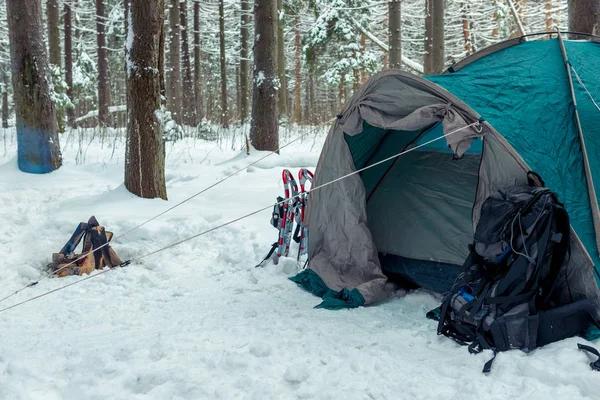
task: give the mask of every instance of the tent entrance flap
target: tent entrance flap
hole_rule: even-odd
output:
[[[473,234],[472,213],[476,196],[482,152],[482,140],[476,140],[462,159],[454,159],[451,150],[447,148],[444,138],[387,162],[362,172],[361,177],[366,190],[368,226],[380,256],[383,270],[415,278],[413,282],[433,290],[438,290],[452,280],[450,275],[456,275],[468,254],[468,246],[472,241]],[[414,132],[387,131],[365,124],[365,131],[358,135],[345,137],[355,161],[355,168],[367,166],[432,139],[443,136],[443,126],[438,124]],[[432,274],[431,279],[418,278],[419,268]]]

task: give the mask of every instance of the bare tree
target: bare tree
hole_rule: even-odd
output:
[[[425,19],[425,39],[424,48],[425,52],[424,57],[424,74],[429,75],[433,73],[433,59],[432,55],[433,51],[433,20],[432,16],[433,0],[425,0],[425,10],[426,14]]]
[[[1,67],[0,71],[2,74],[2,83],[0,86],[2,97],[2,102],[1,119],[3,128],[8,128],[9,107],[8,100],[8,89],[9,81],[8,74],[5,67]]]
[[[8,21],[14,98],[16,113],[16,121],[18,141],[18,165],[21,171],[32,173],[46,173],[58,169],[62,163],[59,142],[55,106],[51,99],[50,90],[50,77],[48,67],[48,60],[42,30],[42,11],[41,0],[7,0],[7,17]]]
[[[389,32],[388,36],[389,44],[389,55],[388,60],[390,69],[401,69],[401,0],[390,0],[388,4],[389,20]]]
[[[201,55],[200,16],[200,2],[196,0],[194,2],[194,81],[196,100],[196,107],[198,122],[204,117],[203,106],[202,75],[201,60],[202,60]]]
[[[360,46],[361,44],[361,53],[364,55],[366,51],[366,35],[362,32]],[[366,82],[367,76],[367,72],[363,67],[360,72],[360,83],[363,84]]]
[[[463,28],[464,44],[467,56],[472,54],[472,47],[470,27],[470,23],[468,15],[469,7],[469,3],[464,0],[461,6],[462,10],[462,22]]]
[[[596,35],[600,35],[600,1],[594,0],[569,0],[568,5],[569,15],[568,19],[570,31],[586,33],[590,33]]]
[[[445,61],[445,54],[444,50],[445,44],[444,15],[444,0],[432,0],[432,40],[433,38],[432,47],[432,73],[439,74],[443,72]]]
[[[299,20],[297,16],[294,21],[295,35],[295,103],[294,101],[295,107],[294,111],[295,121],[298,125],[301,121],[302,116],[301,109],[301,39],[299,25]]]
[[[64,47],[65,81],[67,85],[67,95],[72,102],[73,100],[73,59],[72,36],[72,8],[69,0],[64,0]],[[67,111],[68,123],[72,128],[75,124],[75,116],[73,108],[69,108]]]
[[[255,32],[254,53],[253,96],[250,138],[254,147],[259,150],[277,151],[279,146],[278,130],[277,63],[277,0],[255,0],[254,5]]]
[[[128,62],[127,81],[128,129],[125,170],[125,186],[131,192],[143,198],[159,198],[166,199],[164,145],[161,122],[158,112],[161,108],[160,58],[164,19],[164,0],[128,0],[130,6],[129,15],[131,26],[128,32],[128,45],[127,54]]]
[[[96,0],[96,15],[97,37],[98,72],[98,110],[99,122],[101,126],[108,126],[112,123],[110,121],[109,106],[111,102],[110,94],[110,87],[108,63],[108,53],[106,47],[106,38],[105,33],[106,17],[105,13],[104,0]]]
[[[240,50],[240,75],[239,79],[240,85],[240,116],[242,124],[248,118],[249,110],[248,103],[249,81],[248,83],[249,75],[249,49],[248,45],[249,41],[250,8],[250,0],[241,0],[241,26],[240,39],[241,43]]]
[[[183,83],[183,93],[182,104],[184,112],[183,118],[184,124],[191,126],[195,125],[197,121],[196,108],[196,98],[194,84],[194,80],[192,74],[191,64],[188,40],[187,8],[187,4],[186,0],[179,0],[181,35],[181,51],[184,74]]]
[[[221,79],[221,123],[223,127],[228,128],[228,113],[227,90],[227,75],[225,45],[225,28],[224,5],[224,0],[219,0],[219,27],[220,49],[220,57]]]
[[[178,4],[180,0],[171,0],[169,6],[169,31],[170,40],[169,47],[170,77],[168,87],[168,93],[170,94],[168,98],[168,107],[172,114],[173,119],[179,124],[183,123],[182,114],[182,89],[181,66],[180,37],[180,16]]]
[[[284,35],[284,22],[281,17],[283,14],[283,0],[277,0],[278,14],[277,44],[278,48],[278,75],[280,84],[280,88],[278,92],[279,96],[279,113],[280,117],[287,115],[287,90],[286,65]]]

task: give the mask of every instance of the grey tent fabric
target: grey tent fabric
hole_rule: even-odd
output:
[[[453,160],[451,155],[446,153],[426,152],[415,151],[402,156],[389,172],[367,204],[368,224],[378,251],[385,254],[389,253],[407,258],[462,265],[468,254],[468,246],[473,240],[472,211],[477,189],[480,155],[468,155],[459,160]]]
[[[453,95],[421,78],[399,71],[387,71],[373,77],[355,94],[333,126],[325,143],[315,174],[316,179],[314,185],[318,186],[356,171],[344,134],[355,135],[361,133],[364,122],[387,130],[410,131],[421,129],[441,121],[446,135],[477,121],[481,117]],[[368,226],[364,185],[359,175],[355,174],[312,193],[309,201],[306,218],[309,231],[309,268],[318,274],[329,288],[336,291],[356,288],[363,296],[367,305],[386,296],[389,289],[386,285],[387,280],[381,269],[377,250]],[[463,155],[470,145],[471,140],[487,133],[485,126],[469,127],[448,135],[445,139],[457,157]]]
[[[378,253],[383,252],[438,262],[460,263],[468,250],[460,247],[468,240],[478,222],[481,203],[497,188],[526,183],[529,167],[507,141],[487,122],[469,126],[480,119],[479,115],[450,93],[434,84],[416,76],[398,71],[385,71],[371,78],[350,100],[331,128],[316,169],[314,186],[319,186],[357,171],[346,137],[362,134],[365,124],[398,134],[413,134],[441,122],[446,142],[456,158],[465,155],[465,165],[469,164],[469,153],[465,154],[474,138],[483,137],[483,149],[477,174],[477,185],[474,193],[470,182],[470,193],[449,192],[447,197],[439,196],[443,203],[436,212],[446,218],[439,228],[445,232],[428,236],[436,239],[440,248],[426,255],[423,245],[419,246],[406,237],[410,232],[401,227],[393,233],[380,226],[386,222],[386,215],[373,213],[373,208],[368,208],[365,186],[360,174],[354,174],[312,193],[309,199],[305,220],[309,229],[309,270],[315,273],[331,291],[358,289],[367,306],[390,295],[391,287],[382,271]],[[566,275],[559,277],[558,285],[566,303],[581,299],[595,299],[600,306],[598,288],[592,272],[593,262],[574,231],[572,231],[571,254]],[[370,207],[382,206],[379,190],[390,190],[394,196],[404,196],[411,187],[396,188],[384,179],[373,193]],[[415,152],[403,155],[404,159],[398,164],[425,179],[426,171],[418,171],[419,164],[426,167],[426,162],[417,159],[422,155]],[[435,207],[429,199],[419,204],[417,193],[404,200],[409,204],[411,200],[416,208]],[[435,230],[431,218],[413,236],[427,235]],[[444,243],[439,239],[454,233],[458,236]],[[402,223],[394,220],[399,216],[387,214],[388,223]],[[439,194],[445,190],[440,186],[434,191]],[[473,204],[472,214],[467,213],[469,204]],[[447,168],[449,177],[454,173]],[[472,164],[468,171],[475,170]]]

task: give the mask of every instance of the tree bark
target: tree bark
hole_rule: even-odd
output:
[[[2,105],[1,120],[3,128],[8,128],[9,109],[8,98],[8,90],[9,80],[8,75],[7,68],[5,65],[2,69],[2,92],[1,90],[2,98]]]
[[[109,111],[109,106],[111,102],[110,93],[110,86],[108,64],[108,56],[106,46],[105,28],[106,20],[104,2],[104,0],[96,0],[96,16],[97,38],[98,72],[98,119],[100,126],[107,126],[111,125],[111,121]]]
[[[345,75],[343,72],[340,77],[340,81],[338,87],[338,104],[337,109],[339,113],[342,110],[345,103]]]
[[[67,89],[66,94],[73,103],[73,59],[72,36],[72,9],[70,1],[66,0],[64,3],[64,55],[65,77],[65,81],[67,85]],[[75,118],[74,109],[72,108],[67,109],[68,126],[75,127]]]
[[[220,49],[220,58],[221,80],[221,124],[224,128],[228,128],[229,123],[228,118],[227,84],[226,54],[225,51],[225,28],[224,5],[224,0],[219,0],[219,27]]]
[[[61,54],[60,45],[59,22],[59,7],[58,0],[47,0],[47,20],[48,34],[49,56],[49,62],[54,65],[61,67]]]
[[[424,50],[425,52],[423,61],[424,71],[424,75],[429,75],[433,74],[433,64],[432,60],[433,44],[433,23],[432,14],[433,0],[425,0],[425,35]]]
[[[552,32],[553,26],[554,26],[553,19],[553,0],[545,0],[545,24],[546,32]],[[551,39],[551,34],[548,34],[547,37]]]
[[[255,32],[254,53],[253,96],[250,138],[254,147],[258,150],[264,150],[277,151],[279,147],[278,127],[277,64],[277,26],[278,22],[277,11],[277,0],[255,0],[254,5]]]
[[[181,35],[181,46],[182,60],[184,72],[183,87],[183,109],[184,111],[183,120],[186,125],[191,126],[195,126],[197,121],[196,108],[196,97],[192,72],[189,47],[188,36],[187,11],[187,0],[179,0]]]
[[[383,32],[389,33],[388,29],[389,25],[389,10],[388,8],[388,13],[385,15],[383,23]],[[388,69],[388,52],[384,52],[382,59],[382,66],[384,70]],[[388,39],[389,41],[389,36]]]
[[[160,39],[164,22],[164,0],[129,0],[131,28],[127,35],[133,34],[133,38],[129,37],[127,41],[132,47],[128,49],[129,69],[127,76],[128,128],[125,171],[125,187],[132,193],[144,198],[166,198],[164,146],[161,121],[157,113],[161,107],[160,62]]]
[[[50,77],[48,65],[48,58],[43,37],[41,0],[7,0],[7,15],[9,32],[14,100],[16,112],[16,120],[18,147],[18,166],[21,171],[32,173],[47,173],[57,169],[61,166],[62,162],[60,150],[55,107],[50,95]]]
[[[440,74],[443,72],[445,63],[445,57],[444,53],[445,41],[444,14],[444,0],[432,0],[432,40],[433,38],[432,47],[432,74]]]
[[[279,116],[282,117],[287,115],[287,90],[286,65],[284,35],[284,22],[282,18],[280,18],[283,14],[283,0],[278,0],[278,27],[277,31],[278,33],[277,37],[278,55],[278,74],[280,85],[278,92],[279,96]]]
[[[472,54],[472,46],[470,28],[470,22],[468,17],[469,3],[463,0],[462,7],[462,21],[464,41],[464,45],[467,56]]]
[[[170,34],[169,53],[170,71],[168,108],[171,112],[172,118],[179,124],[183,123],[182,89],[181,66],[180,37],[180,16],[178,4],[179,0],[171,0],[169,6],[169,22]]]
[[[388,4],[389,20],[389,31],[388,35],[389,47],[389,55],[388,60],[390,69],[401,69],[401,4],[400,0],[391,0]]]
[[[250,7],[250,0],[241,0],[241,27],[240,38],[241,42],[240,57],[240,114],[241,122],[243,123],[247,120],[249,112],[248,96],[249,88],[249,50],[248,46],[249,38],[249,29],[251,8]]]
[[[296,17],[294,21],[295,33],[295,100],[294,119],[296,124],[300,124],[302,116],[301,101],[301,40],[299,26],[299,19]]]
[[[201,50],[200,20],[200,2],[197,0],[194,3],[194,72],[195,82],[194,82],[196,98],[196,105],[198,124],[204,116],[203,97],[202,85]]]
[[[596,0],[568,0],[568,6],[569,14],[568,19],[569,27],[569,31],[587,33],[596,35],[600,35],[600,2]]]
[[[363,34],[361,34],[361,43],[360,41],[362,55],[364,56],[366,52],[366,36],[363,32]],[[365,83],[367,78],[367,73],[366,71],[363,67],[360,72],[360,81],[361,85]]]

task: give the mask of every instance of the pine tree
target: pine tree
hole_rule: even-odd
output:
[[[195,0],[194,3],[194,78],[196,101],[197,102],[196,107],[198,122],[204,118],[203,90],[202,79],[203,81],[202,70],[201,46],[200,19],[200,4],[199,0]]]
[[[96,0],[96,22],[97,36],[98,78],[98,112],[99,122],[101,126],[107,126],[111,125],[111,120],[109,112],[109,106],[111,102],[110,81],[109,74],[108,55],[106,45],[105,26],[106,22],[105,7],[104,0]]]
[[[401,69],[401,53],[402,55],[401,46],[401,4],[400,0],[392,0],[388,3],[389,5],[389,54],[388,59],[390,69]]]
[[[183,111],[184,109],[183,121],[186,125],[191,126],[195,125],[197,121],[196,107],[197,103],[192,72],[189,47],[188,41],[187,6],[186,0],[179,0],[181,35],[181,51],[183,68],[184,74],[182,92],[183,96],[182,100]]]
[[[594,0],[569,0],[568,7],[569,5],[569,17],[568,21],[569,25],[569,30],[575,32],[590,33],[596,35],[600,35],[600,1]]]
[[[445,42],[444,19],[444,0],[432,0],[432,31],[433,35],[432,52],[432,72],[435,74],[441,74],[444,68],[445,52]]]
[[[21,171],[32,173],[47,173],[59,168],[62,164],[59,142],[55,106],[51,99],[51,85],[47,54],[42,31],[42,13],[41,0],[7,0],[7,13],[11,53],[12,77],[16,115],[16,121],[18,141],[18,166]]]
[[[221,85],[221,123],[223,127],[227,128],[229,124],[228,113],[227,86],[227,73],[225,35],[224,0],[219,0],[219,35],[220,51]]]
[[[277,68],[277,0],[255,0],[254,7],[255,32],[254,53],[255,63],[253,77],[253,91],[252,116],[250,138],[254,147],[259,150],[266,150],[275,151],[279,148],[278,127],[278,100],[277,91],[278,87]]]
[[[168,109],[171,111],[173,119],[179,124],[183,124],[183,120],[182,116],[183,112],[182,89],[181,66],[180,37],[181,30],[180,23],[179,0],[170,0],[169,9],[169,36],[170,40],[169,47],[169,54],[170,76],[167,92],[168,94]]]
[[[162,41],[160,36],[164,34],[164,0],[128,0],[131,7],[129,11],[131,25],[128,30],[127,51],[127,105],[129,114],[125,172],[125,186],[131,192],[143,198],[158,198],[167,199],[165,180],[165,157],[161,115],[161,100],[160,45]]]
[[[73,102],[73,68],[72,25],[72,7],[69,0],[64,0],[64,52],[65,80],[67,85],[67,89],[66,93],[70,101]],[[68,125],[72,127],[75,125],[75,119],[74,108],[70,107],[67,109]]]
[[[248,103],[249,83],[249,39],[250,19],[251,13],[249,0],[241,0],[241,11],[240,34],[240,68],[239,72],[240,92],[240,118],[242,123],[245,122],[248,117],[249,111]]]

